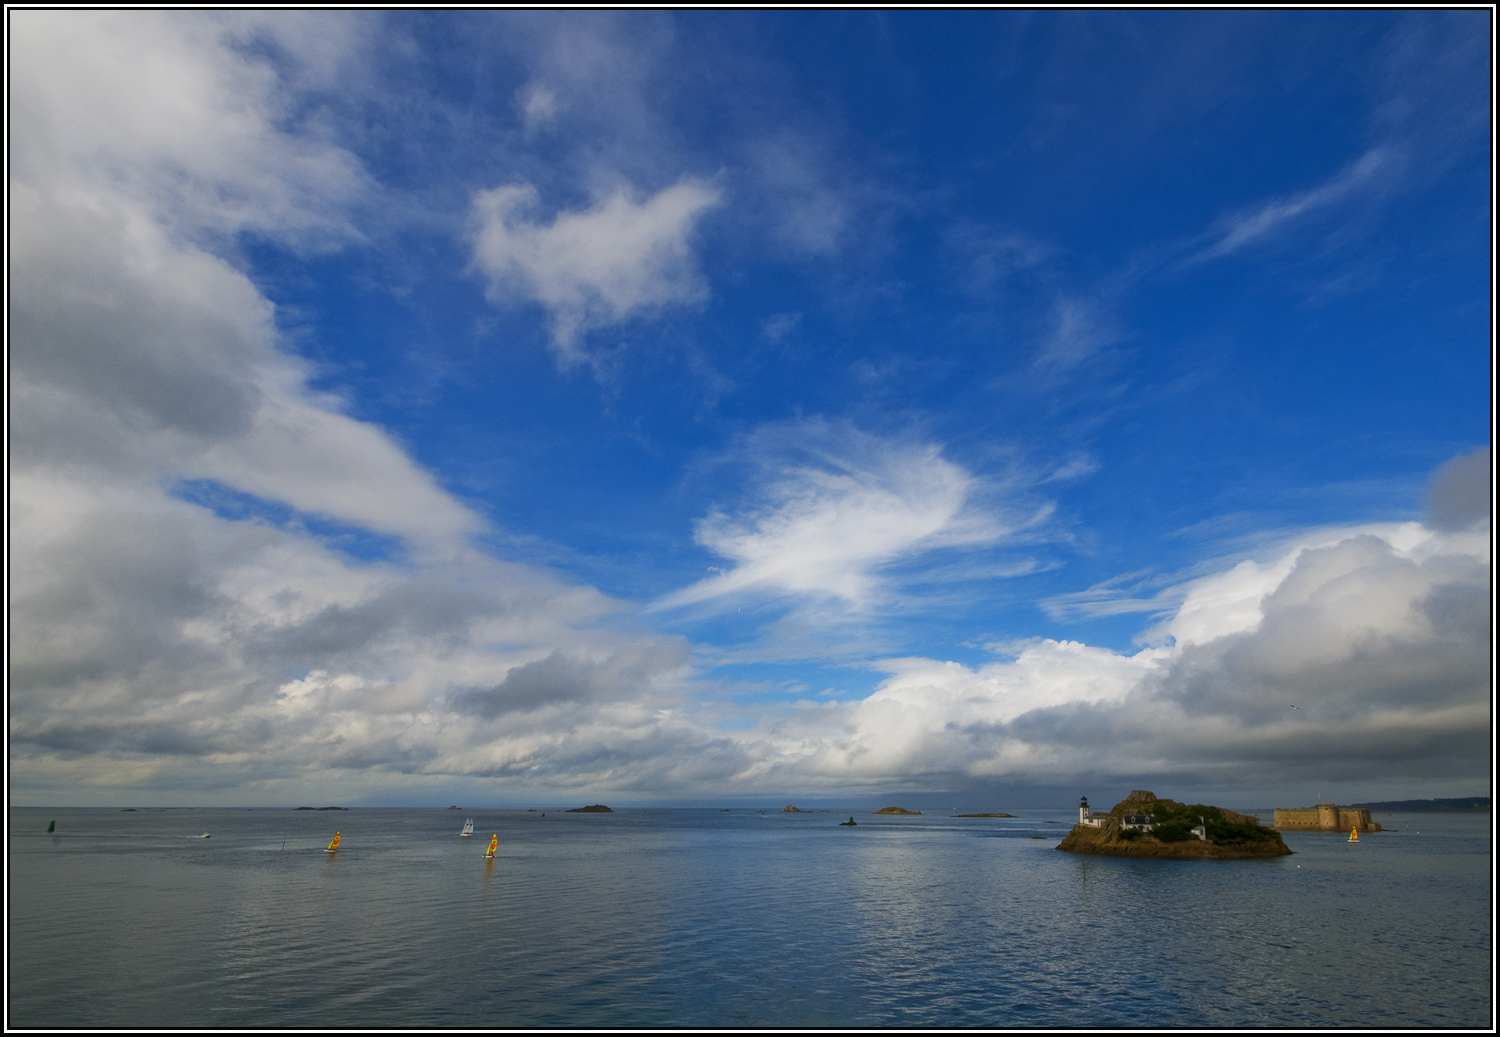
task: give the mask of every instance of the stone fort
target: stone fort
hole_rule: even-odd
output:
[[[1371,820],[1370,810],[1362,808],[1341,807],[1334,804],[1320,804],[1309,808],[1274,808],[1273,826],[1277,829],[1300,830],[1346,831],[1355,830],[1363,832],[1382,831],[1381,826]]]

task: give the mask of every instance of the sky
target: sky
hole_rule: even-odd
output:
[[[1139,789],[1244,807],[1487,793],[1491,763],[1492,10],[296,12],[9,11],[9,793],[19,805],[768,804],[940,799],[999,808]]]

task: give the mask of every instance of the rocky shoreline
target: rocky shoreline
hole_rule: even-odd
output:
[[[1163,842],[1149,835],[1127,841],[1103,831],[1075,826],[1056,848],[1067,852],[1125,857],[1175,859],[1211,859],[1260,858],[1286,855],[1294,853],[1282,841],[1228,845],[1196,840],[1176,842]]]

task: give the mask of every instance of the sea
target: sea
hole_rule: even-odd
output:
[[[1019,817],[881,816],[862,811],[643,809],[587,814],[555,811],[407,809],[10,809],[8,835],[8,1024],[10,1028],[725,1027],[1490,1027],[1493,1022],[1491,817],[1487,814],[1397,814],[1377,818],[1390,832],[1360,835],[1286,832],[1291,857],[1232,861],[1128,860],[1056,852],[1077,814],[1063,808],[1014,811]],[[473,839],[458,835],[466,815],[477,824]],[[492,835],[500,840],[495,859],[482,857]],[[323,849],[340,832],[337,854]]]

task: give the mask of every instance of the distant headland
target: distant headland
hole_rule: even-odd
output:
[[[1491,797],[1475,797],[1377,802],[1352,804],[1357,808],[1363,808],[1373,811],[1404,812],[1491,812]]]
[[[315,810],[320,811],[343,810],[349,810],[350,808],[338,806],[328,806],[315,808],[306,806],[303,806],[293,809],[298,810]]]
[[[1015,816],[1008,813],[998,812],[989,812],[985,813],[975,813],[950,815],[955,818],[1011,818]]]
[[[1135,791],[1105,814],[1091,814],[1086,797],[1080,801],[1078,822],[1056,849],[1068,852],[1114,856],[1189,859],[1220,859],[1265,857],[1292,854],[1277,831],[1261,826],[1259,819],[1222,808],[1199,804],[1189,805],[1157,798],[1151,791]]]
[[[598,813],[604,813],[613,812],[611,807],[600,804],[596,804],[577,808],[572,808],[564,812]]]

